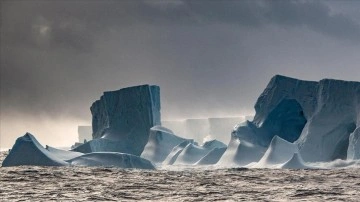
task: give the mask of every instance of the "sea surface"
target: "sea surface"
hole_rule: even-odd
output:
[[[341,201],[360,201],[360,168],[309,170],[263,169],[247,169],[243,168],[225,169],[184,168],[180,170],[162,169],[153,171],[145,170],[138,170],[98,167],[53,167],[21,166],[0,168],[0,201],[219,201]],[[0,155],[0,164],[7,154],[3,151]]]

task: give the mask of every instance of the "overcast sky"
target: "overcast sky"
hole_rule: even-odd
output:
[[[169,119],[247,115],[253,113],[254,103],[273,75],[278,74],[309,80],[319,80],[323,78],[331,78],[360,81],[360,1],[214,1],[165,0],[133,1],[78,1],[74,0],[60,1],[17,1],[1,1],[1,70],[0,147],[5,148],[11,147],[18,136],[23,135],[26,131],[34,133],[41,143],[57,146],[70,145],[77,139],[77,125],[91,123],[91,116],[89,108],[93,102],[101,96],[102,92],[140,84],[158,84],[161,88],[162,119]]]

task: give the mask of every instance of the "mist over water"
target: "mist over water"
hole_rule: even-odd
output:
[[[44,146],[47,145],[51,145],[57,147],[69,147],[74,144],[74,142],[78,141],[78,125],[88,125],[90,122],[79,119],[75,119],[71,117],[50,117],[45,115],[35,116],[30,116],[18,114],[4,118],[1,116],[1,126],[5,126],[0,128],[0,150],[7,150],[7,148],[11,148],[15,142],[16,138],[23,136],[27,132],[34,134]]]

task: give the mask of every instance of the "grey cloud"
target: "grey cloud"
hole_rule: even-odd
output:
[[[123,1],[39,1],[3,2],[3,35],[11,42],[21,43],[25,42],[34,46],[42,48],[51,46],[51,48],[72,48],[76,50],[83,51],[91,49],[94,36],[113,27],[122,27],[142,23],[158,25],[200,25],[218,23],[228,23],[243,26],[257,27],[272,24],[280,26],[293,27],[303,26],[320,33],[330,36],[348,40],[359,41],[360,31],[360,25],[344,14],[331,14],[329,6],[320,1],[254,1],[250,0],[234,1],[205,1],[201,0],[193,1],[189,0],[165,1],[128,1]],[[42,26],[48,26],[48,39],[44,43],[35,38]],[[43,19],[42,24],[39,22],[39,18]]]
[[[342,39],[347,39],[359,42],[360,36],[360,24],[354,21],[350,18],[342,14],[331,14],[329,7],[319,1],[269,1],[268,4],[269,9],[266,13],[266,17],[272,22],[276,23],[280,25],[291,26],[305,26],[313,30],[329,36],[336,37]]]
[[[359,50],[359,43],[344,43],[344,39],[351,42],[358,41],[359,22],[347,16],[344,9],[337,13],[329,9],[327,2],[307,1],[187,1],[116,1],[1,1],[1,78],[0,82],[1,96],[1,119],[11,119],[11,113],[20,113],[19,117],[35,117],[29,122],[36,122],[37,118],[45,114],[50,117],[62,116],[89,121],[91,117],[89,107],[105,90],[115,90],[123,87],[148,83],[161,85],[162,98],[162,113],[165,118],[228,115],[235,115],[250,112],[257,97],[273,74],[280,74],[314,80],[327,76],[345,79],[358,79],[359,71],[357,64]],[[13,126],[0,126],[1,134],[17,135]],[[21,125],[23,120],[14,120]],[[68,127],[76,128],[76,123]]]

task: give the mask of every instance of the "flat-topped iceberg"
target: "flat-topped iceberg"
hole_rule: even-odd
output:
[[[160,89],[158,86],[150,85],[141,85],[122,89],[115,91],[104,92],[100,99],[94,102],[91,107],[92,119],[93,139],[80,146],[73,150],[85,153],[105,151],[127,153],[137,155],[141,155],[149,137],[149,129],[156,125],[161,125],[160,112]]]

